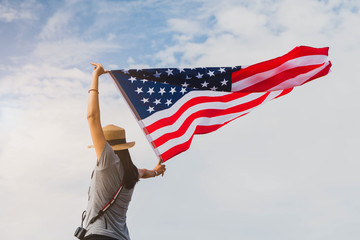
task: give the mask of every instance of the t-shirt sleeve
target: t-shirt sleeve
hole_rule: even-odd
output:
[[[120,160],[111,147],[107,142],[100,157],[96,167],[97,175],[97,183],[104,187],[104,186],[108,186],[104,188],[106,189],[109,187],[108,191],[110,189],[112,194],[114,190],[114,188],[116,192],[116,190],[120,185],[123,175],[122,164],[121,166]]]
[[[106,143],[103,150],[101,155],[97,164],[98,168],[103,169],[103,168],[107,168],[112,166],[117,163],[115,162],[118,160],[116,155],[111,147],[107,141]]]

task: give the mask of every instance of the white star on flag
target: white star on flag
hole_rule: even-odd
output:
[[[155,107],[150,107],[150,105],[147,111],[150,113],[154,111],[155,111],[154,108]]]
[[[170,93],[173,94],[176,92],[175,87],[173,87],[175,88],[171,87]]]
[[[226,72],[224,68],[219,68],[218,72],[219,71],[221,72],[219,73],[223,73]]]
[[[140,89],[139,87],[134,91],[137,92],[139,94],[143,92],[142,90],[142,86]]]
[[[158,94],[159,92],[162,96],[165,92],[166,94],[165,88],[160,88],[160,92],[159,90]]]
[[[196,77],[196,78],[201,79],[203,76],[203,74],[200,74],[199,71]]]
[[[165,72],[169,75],[167,76],[173,75],[173,70],[169,69],[166,71]]]
[[[135,80],[136,82],[136,78],[132,76],[127,80],[131,81],[132,84]]]
[[[205,81],[201,84],[203,88],[204,87],[208,87],[207,86],[209,83]]]
[[[225,80],[221,81],[222,86],[227,84],[228,80],[224,79]]]
[[[150,88],[149,86],[149,90],[146,92],[149,93],[151,95],[153,92],[154,94],[154,88]]]
[[[187,93],[186,92],[186,89],[184,88],[183,88],[179,91],[183,94]]]
[[[154,104],[155,102],[155,105],[161,104],[161,103],[160,99],[155,99]]]
[[[190,85],[185,82],[181,85],[185,88],[186,88]]]
[[[145,103],[149,102],[149,99],[147,98],[143,98],[143,99],[139,101],[142,101],[145,105]]]
[[[160,74],[157,70],[156,72],[153,76],[157,77],[155,78],[160,78],[161,72]]]
[[[172,104],[172,100],[171,99],[167,99],[165,104],[168,106]]]
[[[210,71],[210,69],[208,73],[207,73],[210,77],[215,76],[214,73],[214,71]]]

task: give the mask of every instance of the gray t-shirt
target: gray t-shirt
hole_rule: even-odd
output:
[[[86,236],[93,234],[103,235],[118,239],[125,240],[130,239],[128,229],[126,223],[126,214],[134,189],[127,189],[123,187],[114,204],[98,219],[92,224],[88,225],[88,223],[92,218],[98,214],[99,210],[103,208],[112,198],[120,186],[124,174],[124,170],[119,158],[114,152],[110,145],[106,143],[100,158],[93,172],[88,194],[88,203],[84,225],[87,230]]]

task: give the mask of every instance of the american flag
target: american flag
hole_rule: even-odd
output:
[[[289,93],[295,87],[325,75],[330,71],[331,63],[328,59],[328,48],[315,48],[304,46],[295,48],[284,56],[249,66],[192,68],[163,68],[115,70],[109,72],[135,115],[138,122],[152,146],[157,156],[165,162],[176,155],[188,149],[195,134],[205,134],[216,130],[233,120],[247,114],[252,110],[264,103]]]

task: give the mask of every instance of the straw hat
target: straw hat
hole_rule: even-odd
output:
[[[110,144],[114,151],[121,150],[129,149],[135,145],[135,142],[126,142],[125,131],[126,130],[122,128],[114,125],[108,125],[104,127],[103,126],[103,130],[106,141]],[[91,147],[95,147],[93,146],[88,146]]]

